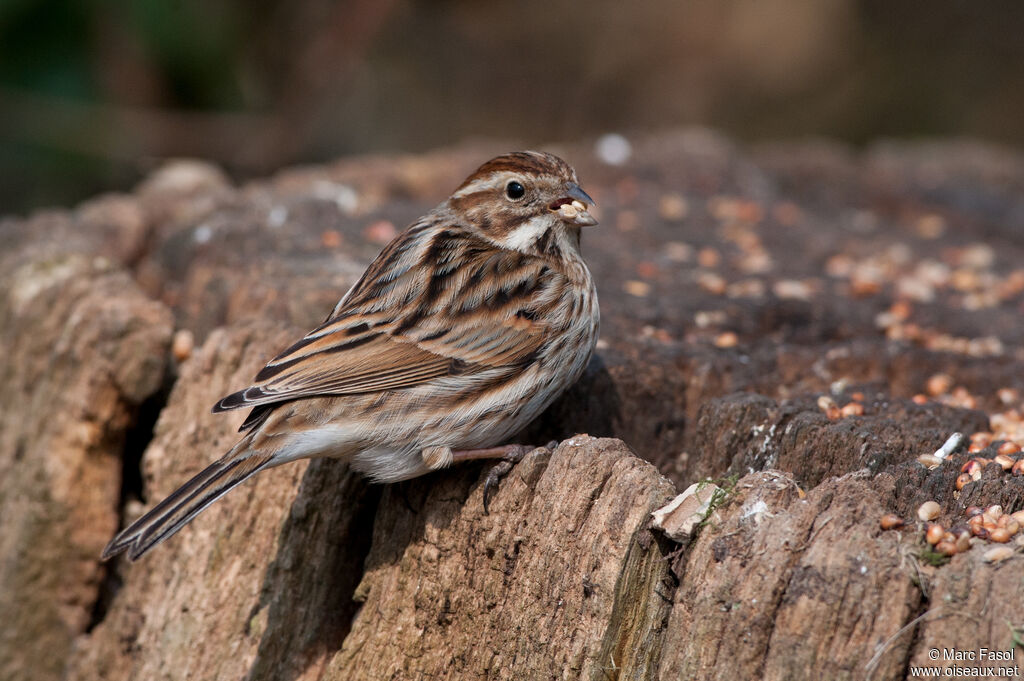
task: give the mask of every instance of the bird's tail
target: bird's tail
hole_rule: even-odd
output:
[[[272,456],[249,450],[231,452],[196,475],[149,511],[115,536],[103,551],[102,556],[104,560],[124,552],[134,561],[151,549],[180,530],[197,515],[233,488],[272,463]]]

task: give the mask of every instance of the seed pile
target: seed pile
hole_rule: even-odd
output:
[[[1005,432],[994,432],[982,431],[970,435],[969,454],[978,454],[990,448],[994,449],[991,457],[981,456],[972,457],[962,464],[955,484],[958,491],[971,482],[980,480],[985,467],[993,463],[997,464],[1004,473],[1017,477],[1024,476],[1024,460],[1021,445],[1010,439],[1004,439],[1009,435]],[[951,451],[959,444],[960,434],[955,434],[945,445],[933,454],[924,454],[917,457],[917,461],[930,470],[942,465]],[[952,443],[954,447],[948,447]]]
[[[924,540],[936,554],[950,556],[967,551],[974,545],[991,543],[998,544],[986,550],[983,557],[986,561],[997,562],[1007,559],[1024,547],[1024,509],[1007,514],[1000,505],[970,506],[965,511],[965,520],[946,527],[937,521],[942,509],[936,501],[928,501],[920,506],[917,513]],[[982,479],[984,470],[994,464],[1003,476],[1024,477],[1024,420],[1017,391],[1008,388],[999,391],[997,398],[1006,410],[990,415],[991,431],[976,432],[969,436],[967,451],[969,458],[961,464],[955,482],[954,498],[958,498],[965,487]],[[946,374],[936,374],[926,382],[927,395],[915,396],[914,402],[923,403],[933,399],[963,407],[976,408],[978,403],[965,389],[954,387],[954,380]],[[964,438],[960,433],[955,433],[935,453],[918,455],[917,462],[932,470],[949,463],[952,453],[959,449]],[[885,514],[879,520],[881,530],[901,529],[907,523],[897,515]]]
[[[997,448],[995,456],[991,458],[979,456],[971,458],[962,465],[955,484],[958,491],[968,484],[981,479],[983,470],[991,463],[997,464],[1004,472],[1017,477],[1024,475],[1024,458],[1016,459],[1021,451],[1020,445],[1011,441],[1003,441]],[[987,433],[977,433],[972,436],[972,443],[969,452],[973,453],[981,451],[980,445],[975,443],[986,440],[991,434]]]
[[[967,508],[965,514],[967,519],[965,523],[959,523],[948,529],[936,521],[942,510],[936,501],[927,501],[918,508],[917,515],[923,525],[925,541],[939,554],[950,556],[968,551],[973,545],[989,542],[1008,544],[1012,539],[1017,546],[1024,547],[1024,534],[1020,533],[1024,525],[1024,510],[1013,513],[1004,513],[1000,505],[994,505],[984,508],[973,506]],[[1010,558],[1016,550],[1008,545],[987,550],[984,556],[985,561],[996,562]],[[901,529],[907,523],[896,514],[885,514],[880,519],[881,530]]]
[[[966,509],[967,524],[958,524],[948,530],[938,523],[929,521],[925,530],[925,540],[938,553],[949,556],[969,550],[972,545],[972,537],[1006,545],[1019,532],[1024,521],[1024,511],[1019,511],[1013,514],[1005,514],[1000,506],[994,505],[987,508],[973,506]],[[1009,553],[999,552],[992,554],[1000,556],[999,561],[1013,554],[1012,548]],[[988,553],[985,559],[992,560]]]
[[[992,505],[985,509],[976,506],[968,507],[965,512],[968,519],[968,526],[972,535],[999,543],[1006,543],[1019,532],[1024,523],[1024,510],[1018,511],[1012,514],[1005,514],[1000,505]]]

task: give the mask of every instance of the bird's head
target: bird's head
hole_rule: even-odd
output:
[[[448,201],[450,208],[484,237],[501,247],[533,254],[544,254],[568,247],[578,249],[580,227],[598,224],[589,211],[594,202],[580,186],[574,169],[557,156],[543,152],[525,151],[499,156],[485,163],[466,179]]]

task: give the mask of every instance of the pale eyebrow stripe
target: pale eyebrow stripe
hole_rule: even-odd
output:
[[[508,181],[514,179],[519,176],[515,173],[504,171],[492,173],[484,178],[479,178],[471,182],[452,194],[452,198],[461,198],[478,192],[503,186]]]

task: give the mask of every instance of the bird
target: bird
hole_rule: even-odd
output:
[[[530,448],[505,442],[528,424],[581,376],[592,356],[599,335],[600,316],[595,283],[581,253],[581,229],[598,223],[590,211],[595,202],[580,186],[575,170],[561,158],[546,152],[524,151],[497,156],[481,165],[448,198],[391,240],[340,300],[323,323],[269,361],[249,386],[220,399],[213,412],[250,408],[239,430],[241,438],[230,450],[116,535],[101,553],[104,560],[125,552],[132,562],[174,534],[230,490],[261,471],[302,458],[337,457],[374,482],[388,483],[411,479],[468,459],[499,459],[484,487],[484,513],[489,491]]]

